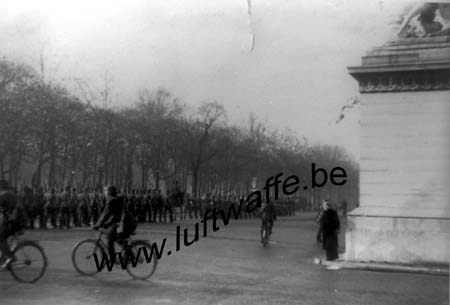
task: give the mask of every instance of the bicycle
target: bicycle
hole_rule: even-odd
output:
[[[4,269],[8,270],[16,281],[24,283],[33,283],[39,280],[44,274],[48,265],[48,260],[42,247],[36,242],[29,240],[19,240],[18,236],[23,234],[23,232],[17,232],[9,237],[7,241],[12,255],[12,260]]]
[[[86,239],[75,244],[72,254],[72,262],[76,271],[82,275],[88,276],[92,276],[100,272],[96,266],[94,253],[100,261],[106,256],[108,256],[108,249],[106,244],[102,239],[103,232],[100,230],[97,234],[97,239]],[[142,256],[142,248],[144,248],[147,253],[152,254],[152,246],[147,241],[141,240],[134,240],[130,237],[125,239],[120,252],[124,258],[131,254],[131,261],[136,257],[138,263],[134,266],[128,262],[129,260],[127,259],[126,269],[129,275],[134,279],[141,280],[145,280],[151,277],[155,271],[157,266],[157,259],[152,257],[149,263]]]

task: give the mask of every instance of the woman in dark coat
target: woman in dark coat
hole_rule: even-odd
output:
[[[332,261],[338,258],[338,235],[340,228],[340,224],[339,217],[337,211],[333,209],[328,201],[323,201],[323,208],[324,212],[320,220],[321,220],[322,244],[323,248],[326,252],[326,260]]]

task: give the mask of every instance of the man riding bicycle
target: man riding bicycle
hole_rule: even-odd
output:
[[[271,236],[273,224],[276,219],[276,210],[274,205],[269,201],[262,207],[262,212],[261,217],[262,221],[261,232],[261,242],[264,243],[264,239],[263,232],[264,234],[264,229],[267,229],[267,237],[269,240],[270,234]]]
[[[121,221],[122,215],[124,208],[124,200],[120,197],[118,197],[116,187],[111,185],[104,188],[104,192],[106,197],[106,204],[104,209],[98,220],[94,225],[94,229],[102,228],[107,240],[108,252],[110,259],[114,259],[115,255],[114,242],[118,240],[117,228],[120,221]]]
[[[11,263],[12,259],[12,254],[7,242],[7,238],[16,232],[20,231],[22,228],[22,224],[20,218],[20,210],[17,203],[17,196],[6,180],[0,180],[0,251],[2,252],[4,261],[0,268],[5,268]]]

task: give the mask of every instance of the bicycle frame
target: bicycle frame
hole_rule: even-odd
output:
[[[108,253],[108,249],[107,244],[103,241],[102,236],[106,234],[100,229],[97,233],[96,236],[97,241],[105,252]],[[122,247],[122,251],[124,249],[131,244],[131,237],[127,237],[129,238],[123,239],[124,242],[122,246],[117,238],[114,242],[118,244]]]
[[[107,246],[106,244],[101,237],[103,237],[101,236],[105,234],[104,233],[100,231],[98,233],[97,231],[96,238],[98,243],[107,254],[108,250],[107,252]]]

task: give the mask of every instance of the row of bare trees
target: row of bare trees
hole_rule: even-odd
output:
[[[182,188],[191,185],[193,194],[216,193],[244,194],[248,192],[250,183],[255,176],[260,184],[268,177],[279,172],[296,174],[306,181],[310,181],[312,161],[324,168],[330,169],[335,166],[341,166],[345,168],[349,177],[347,185],[340,187],[327,186],[318,190],[311,190],[303,195],[314,201],[323,196],[345,198],[357,200],[358,166],[341,148],[333,146],[312,146],[305,140],[288,131],[282,132],[268,128],[254,116],[250,115],[248,127],[239,127],[228,124],[224,107],[216,102],[205,102],[197,107],[190,107],[172,96],[167,90],[159,89],[155,91],[143,90],[131,106],[115,108],[108,103],[110,96],[107,86],[96,99],[93,95],[76,96],[59,84],[46,81],[30,67],[3,59],[0,63],[0,175],[2,179],[8,179],[15,185],[25,184],[55,186],[70,185],[82,187],[103,185],[111,182],[125,189],[140,187],[159,188],[162,180],[172,188],[177,180]]]

